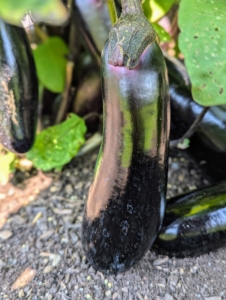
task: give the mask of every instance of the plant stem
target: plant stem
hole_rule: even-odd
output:
[[[121,0],[122,6],[122,15],[130,14],[139,13],[143,12],[141,4],[142,1],[140,0]]]
[[[67,63],[66,68],[66,79],[64,91],[62,97],[62,101],[60,105],[59,110],[56,117],[55,124],[58,124],[63,121],[67,113],[68,107],[70,103],[71,97],[71,87],[73,75],[74,67],[75,66],[78,60],[80,48],[80,45],[78,36],[77,31],[75,27],[74,22],[72,22],[70,27],[69,42],[69,54]]]
[[[38,111],[37,115],[38,113],[37,129],[37,133],[40,133],[43,129],[42,121],[41,117],[42,117],[43,99],[44,87],[40,82],[39,84],[39,98],[38,107]]]
[[[188,139],[192,137],[192,136],[195,132],[200,124],[207,111],[209,110],[209,107],[204,107],[202,111],[197,117],[186,133],[180,139],[171,141],[170,144],[170,148],[178,147],[176,146],[184,141],[184,139]]]
[[[65,88],[63,94],[63,98],[58,113],[55,124],[59,124],[63,119],[66,113],[68,107],[69,101],[69,97],[71,85],[73,72],[74,68],[74,62],[69,60],[67,63],[66,70],[66,79]]]
[[[117,22],[118,18],[116,10],[115,1],[113,0],[107,0],[107,4],[110,17],[112,25],[113,25]]]
[[[38,39],[39,37],[41,41],[44,42],[48,39],[48,35],[41,29],[39,25],[35,25],[34,28],[35,28],[35,32],[38,37]]]

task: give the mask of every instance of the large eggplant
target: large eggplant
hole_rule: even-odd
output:
[[[226,181],[223,181],[212,186],[198,190],[192,192],[184,195],[181,195],[171,199],[167,202],[166,211],[161,231],[153,246],[159,253],[166,254],[170,256],[184,257],[189,255],[194,256],[214,250],[226,244]]]
[[[152,244],[160,228],[164,216],[167,173],[167,168],[170,110],[166,68],[164,58],[158,44],[155,40],[155,34],[152,28],[143,15],[139,0],[122,1],[122,13],[121,17],[112,30],[109,40],[106,44],[102,54],[102,81],[104,116],[104,134],[96,166],[94,179],[90,189],[85,209],[82,227],[82,240],[85,253],[93,267],[105,273],[117,273],[125,271],[139,261]],[[125,43],[120,43],[121,50],[117,52],[118,42],[115,38],[115,32],[120,32],[118,38],[125,33]],[[132,59],[127,54],[123,55],[124,50],[129,47],[133,56],[132,48],[137,47],[138,55]],[[145,40],[146,44],[140,42],[145,35],[145,27],[139,28],[140,24],[145,24],[149,38]],[[130,22],[126,21],[129,15]]]
[[[0,21],[0,89],[1,93],[0,100],[0,143],[2,143],[4,147],[11,151],[19,153],[27,152],[31,147],[33,143],[35,134],[38,99],[38,86],[35,66],[28,40],[24,29],[16,26],[5,23],[1,18]]]

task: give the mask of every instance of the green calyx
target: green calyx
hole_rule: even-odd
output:
[[[156,34],[154,30],[146,18],[143,13],[141,4],[141,0],[122,0],[122,11],[121,15],[119,19],[113,27],[110,32],[109,37],[109,44],[108,63],[117,66],[123,66],[129,69],[134,69],[138,65],[141,55],[148,45],[156,40]]]

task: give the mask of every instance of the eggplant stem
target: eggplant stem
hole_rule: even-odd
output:
[[[65,86],[62,97],[63,98],[57,115],[56,117],[55,124],[58,124],[63,121],[64,117],[66,116],[69,103],[71,99],[71,88],[73,76],[74,66],[77,62],[79,55],[79,51],[80,47],[78,35],[75,26],[73,22],[72,22],[70,27],[69,40],[69,52],[68,59],[66,67],[66,79]],[[76,45],[77,47],[74,46]]]
[[[93,55],[98,66],[100,67],[101,63],[100,54],[99,52],[98,54],[92,42],[86,32],[82,25],[80,25],[80,29],[84,38],[86,43],[87,43],[89,49]]]
[[[34,28],[35,28],[35,32],[38,38],[43,42],[44,42],[49,38],[47,34],[41,29],[39,25],[35,25]]]
[[[117,22],[118,18],[115,4],[115,0],[107,0],[107,3],[109,14],[111,21],[112,25],[113,25]]]
[[[67,63],[66,70],[66,79],[65,88],[63,94],[63,98],[56,118],[55,124],[59,124],[63,119],[66,113],[68,107],[69,101],[69,94],[70,94],[72,78],[73,74],[74,66],[74,62],[69,60]]]
[[[183,143],[184,139],[188,139],[192,137],[192,136],[195,132],[200,124],[207,111],[208,111],[210,107],[204,107],[202,111],[197,117],[193,123],[187,131],[180,139],[174,140],[170,142],[170,148],[174,148],[177,147],[178,144]]]
[[[138,13],[143,13],[141,5],[142,1],[140,0],[123,0],[121,1],[122,5],[122,15]]]
[[[83,117],[84,121],[86,121],[91,118],[94,117],[98,117],[100,120],[101,117],[99,113],[95,112],[92,112],[88,114]]]
[[[141,0],[122,0],[122,11],[121,15],[119,19],[114,25],[111,30],[109,34],[108,63],[116,67],[125,67],[130,70],[135,68],[138,64],[141,56],[144,51],[148,45],[156,41],[156,34],[154,30],[149,22],[146,18],[144,14],[142,9]]]

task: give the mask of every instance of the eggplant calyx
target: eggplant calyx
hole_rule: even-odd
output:
[[[156,34],[154,30],[144,15],[142,9],[141,5],[140,0],[128,0],[137,4],[130,7],[126,6],[117,22],[113,27],[110,32],[109,37],[109,44],[108,63],[115,66],[123,66],[129,69],[134,69],[138,65],[140,58],[142,54],[149,44],[153,43],[156,39]]]

